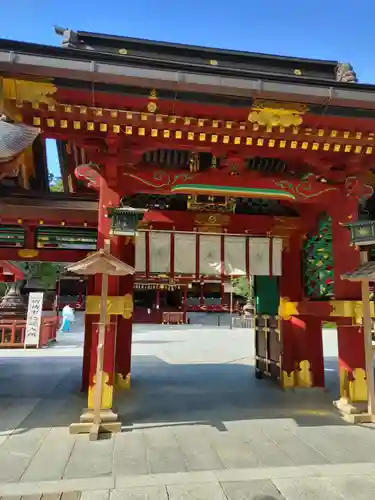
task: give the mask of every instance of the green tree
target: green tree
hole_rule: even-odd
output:
[[[58,179],[54,184],[50,185],[50,191],[53,192],[64,192],[64,188],[62,179]]]
[[[59,277],[62,268],[62,264],[58,263],[40,262],[13,262],[13,264],[20,268],[25,274],[25,280],[38,279],[42,285],[43,289],[48,290],[54,288]]]
[[[50,191],[53,192],[64,192],[64,190],[63,181],[61,177],[58,177],[53,174],[54,173],[49,173],[48,175]]]
[[[248,300],[252,298],[253,296],[252,284],[246,276],[240,276],[242,277],[234,278],[232,280],[233,290],[235,295],[242,297]]]

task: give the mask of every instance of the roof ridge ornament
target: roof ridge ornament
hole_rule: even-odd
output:
[[[339,63],[336,68],[336,79],[338,82],[349,83],[358,83],[358,79],[353,67],[350,63]]]

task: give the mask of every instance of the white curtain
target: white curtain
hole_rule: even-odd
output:
[[[224,243],[224,267],[226,275],[235,274],[242,275],[246,275],[246,237],[238,236],[225,236]]]
[[[150,273],[170,273],[170,243],[171,237],[170,233],[158,232],[150,232]]]
[[[146,270],[146,254],[145,233],[143,232],[138,232],[136,236],[135,243],[135,268],[136,272],[139,272],[144,273]]]
[[[270,240],[269,238],[249,238],[249,248],[250,274],[254,275],[263,276],[269,276],[270,272],[269,260]]]
[[[283,244],[282,239],[278,238],[274,238],[273,241],[272,267],[272,274],[275,276],[281,276],[282,274],[282,250]]]
[[[221,259],[221,235],[210,235],[200,234],[200,263],[199,273],[202,275],[212,276],[215,275],[220,275]]]
[[[175,274],[196,274],[196,234],[186,233],[175,233],[174,238],[174,268]]]

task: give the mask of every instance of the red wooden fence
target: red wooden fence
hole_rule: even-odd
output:
[[[26,320],[21,320],[17,319],[15,320],[0,320],[0,348],[20,348],[24,347],[24,343],[26,326]],[[55,317],[42,317],[40,330],[39,347],[44,347],[56,340],[56,333],[59,319],[56,315]],[[29,346],[33,348],[38,346]]]

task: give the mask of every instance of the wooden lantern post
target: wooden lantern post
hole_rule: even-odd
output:
[[[101,249],[82,260],[67,267],[67,271],[83,275],[102,275],[102,282],[100,302],[100,309],[99,332],[97,351],[96,380],[94,398],[94,403],[93,420],[90,422],[82,422],[77,424],[73,424],[74,428],[72,432],[90,433],[90,440],[97,440],[101,431],[112,432],[119,432],[122,424],[118,421],[109,421],[103,417],[101,407],[102,400],[104,352],[105,345],[106,327],[108,316],[107,306],[108,290],[108,276],[121,276],[134,274],[134,268],[116,258],[109,253],[110,245],[110,240],[105,240],[105,249]]]
[[[361,264],[358,269],[344,274],[340,277],[352,281],[360,281],[361,287],[363,310],[363,323],[364,345],[367,390],[368,414],[359,414],[355,420],[362,422],[375,422],[375,388],[373,362],[371,318],[371,308],[369,283],[375,281],[375,262],[369,262],[369,249],[375,245],[375,221],[359,221],[346,225],[351,233],[351,241],[361,249],[360,258]]]

